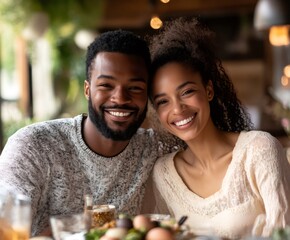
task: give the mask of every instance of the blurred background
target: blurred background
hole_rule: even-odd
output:
[[[0,0],[0,151],[9,136],[22,126],[35,122],[62,117],[70,117],[87,111],[87,104],[83,92],[83,85],[85,78],[85,55],[88,44],[99,34],[105,31],[120,28],[130,30],[144,37],[150,36],[162,28],[162,22],[182,16],[198,17],[216,32],[219,47],[217,50],[229,75],[233,81],[240,99],[244,103],[248,110],[256,129],[268,131],[279,139],[285,147],[290,145],[290,23],[290,0],[145,0]]]

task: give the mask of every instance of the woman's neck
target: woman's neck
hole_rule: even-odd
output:
[[[198,137],[190,141],[186,142],[188,147],[183,154],[184,161],[191,165],[198,165],[202,168],[206,168],[220,160],[224,158],[229,154],[231,154],[233,150],[239,134],[237,133],[230,133],[221,131],[215,128],[214,128],[209,131],[203,133]]]

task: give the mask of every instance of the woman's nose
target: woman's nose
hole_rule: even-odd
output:
[[[115,91],[113,93],[111,97],[111,101],[118,104],[125,104],[130,102],[131,100],[131,98],[126,89],[120,87],[120,88],[115,89]]]
[[[184,104],[178,100],[175,100],[173,103],[173,111],[176,115],[177,114],[181,113],[184,109]]]

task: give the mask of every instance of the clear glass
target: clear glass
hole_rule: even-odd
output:
[[[90,226],[89,225],[89,220],[86,214],[82,213],[78,213],[78,214],[67,215],[63,216],[64,215],[52,216],[50,218],[50,222],[52,230],[54,240],[85,240],[85,235],[88,231]]]
[[[84,203],[85,201],[84,210],[86,211],[88,211],[92,210],[93,206],[93,198],[91,194],[86,194],[84,197]]]
[[[0,197],[0,240],[27,240],[30,238],[31,230],[31,203],[29,198],[23,195],[11,193],[2,189],[1,188]]]

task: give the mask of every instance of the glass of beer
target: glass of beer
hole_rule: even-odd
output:
[[[116,209],[114,205],[106,204],[102,204],[104,205],[93,205],[92,212],[91,226],[94,228],[95,227],[100,227],[104,225],[106,223],[108,223],[114,220],[116,216]]]
[[[17,194],[13,194],[7,191],[1,191],[0,196],[0,240],[27,240],[30,238],[31,228],[31,206],[30,199],[23,195]]]

